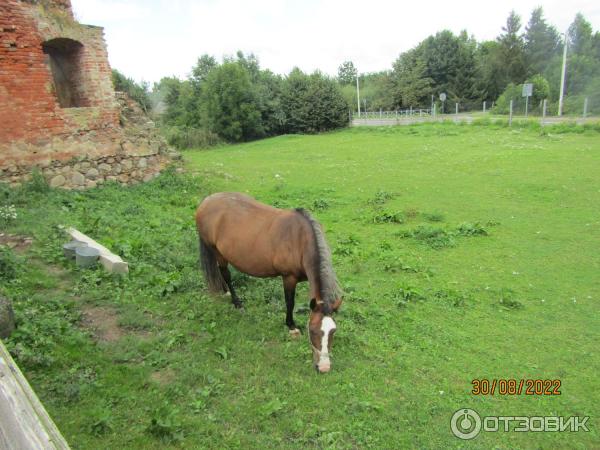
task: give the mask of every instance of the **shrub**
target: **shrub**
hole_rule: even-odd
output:
[[[169,144],[181,150],[190,149],[197,149],[213,147],[223,142],[219,137],[219,136],[205,128],[192,128],[172,126],[173,127],[164,127],[163,132]]]

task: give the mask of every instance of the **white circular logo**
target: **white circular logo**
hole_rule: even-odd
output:
[[[451,429],[454,435],[459,438],[465,440],[469,440],[475,438],[481,430],[481,419],[478,413],[471,409],[460,409],[454,413],[451,419]]]

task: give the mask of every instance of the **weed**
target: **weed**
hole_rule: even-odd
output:
[[[395,198],[396,194],[382,190],[378,190],[375,194],[374,197],[369,200],[368,203],[372,205],[382,205],[386,203],[390,200],[394,198]]]
[[[312,209],[318,211],[323,211],[329,208],[330,205],[328,200],[322,199],[315,199],[312,204]]]
[[[19,272],[22,266],[22,262],[13,252],[10,248],[0,245],[0,280],[6,281],[10,281],[16,279]]]
[[[334,254],[342,256],[350,256],[359,254],[359,248],[358,248],[360,241],[355,237],[351,235],[346,238],[339,240],[333,251]]]
[[[438,300],[439,300],[448,305],[455,307],[460,307],[465,306],[469,298],[468,294],[461,292],[454,289],[442,289],[434,292],[433,297]]]
[[[434,249],[438,249],[452,247],[456,244],[452,234],[441,228],[428,225],[421,225],[411,231],[406,232],[402,235],[405,237],[412,237],[417,240],[422,242]]]
[[[169,408],[167,404],[154,412],[149,424],[146,428],[147,432],[154,437],[166,443],[175,443],[183,439],[183,434],[180,423],[177,419],[178,410]]]
[[[391,212],[383,211],[373,216],[372,222],[377,224],[386,223],[391,223],[400,224],[404,223],[405,219],[403,213],[399,212]]]
[[[274,416],[283,410],[287,405],[287,401],[282,401],[275,397],[274,399],[264,404],[261,408],[261,413],[264,418],[268,418]]]
[[[502,289],[497,293],[498,299],[498,303],[506,309],[510,310],[519,309],[523,308],[523,304],[519,300],[515,299],[515,293],[510,289]]]
[[[406,306],[410,303],[413,303],[417,301],[425,300],[425,296],[421,291],[414,287],[406,284],[402,284],[394,293],[393,296],[396,302],[397,306]]]
[[[110,411],[104,409],[92,415],[92,422],[89,429],[90,434],[96,437],[100,437],[113,431],[114,427],[112,415]]]
[[[32,171],[30,180],[24,184],[24,190],[29,192],[36,193],[47,193],[50,189],[49,185],[39,169],[35,167]]]
[[[464,236],[487,236],[488,234],[487,230],[478,222],[473,223],[464,222],[457,227],[457,234]]]
[[[424,219],[430,222],[443,222],[444,220],[444,215],[441,213],[437,212],[434,212],[430,213],[423,213],[422,215]]]

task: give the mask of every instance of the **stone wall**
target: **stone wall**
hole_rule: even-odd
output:
[[[73,17],[70,0],[0,0],[0,180],[17,183],[28,177],[34,168],[38,167],[53,184],[68,187],[91,186],[115,176],[121,182],[138,181],[148,177],[150,171],[156,172],[164,166],[168,149],[145,117],[134,123],[123,121],[123,100],[115,97],[102,28],[77,23]],[[97,169],[103,164],[111,164],[111,170],[94,179],[81,172],[81,163],[90,163],[89,169]],[[120,161],[132,163],[132,170],[119,170]],[[147,164],[146,168],[136,166],[142,159]],[[84,176],[83,185],[80,175]]]

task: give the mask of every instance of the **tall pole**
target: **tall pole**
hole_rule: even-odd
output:
[[[359,119],[361,116],[360,97],[359,82],[359,77],[358,72],[357,70],[356,79],[357,96],[358,114]]]
[[[566,70],[566,65],[567,53],[568,41],[567,34],[565,31],[564,36],[564,44],[563,57],[561,77],[560,93],[559,100],[558,112],[558,116],[562,116],[565,80]]]

